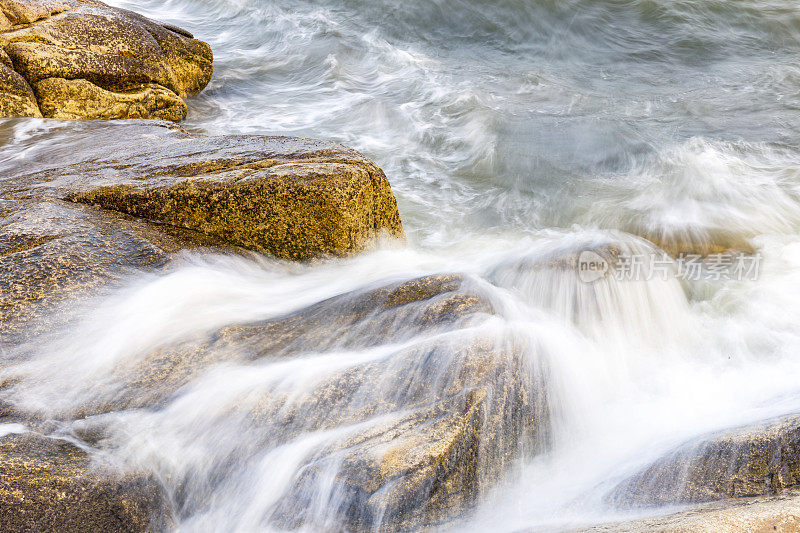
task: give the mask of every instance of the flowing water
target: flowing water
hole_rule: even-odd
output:
[[[546,363],[552,441],[543,453],[522,454],[470,513],[441,526],[447,530],[504,531],[570,528],[620,517],[603,499],[615,484],[684,440],[715,430],[800,411],[800,131],[800,8],[792,0],[436,0],[430,1],[356,0],[116,0],[109,2],[188,29],[215,50],[215,76],[205,91],[190,101],[185,128],[198,132],[296,135],[336,140],[362,151],[385,170],[396,196],[409,240],[406,248],[389,243],[361,257],[293,267],[264,258],[185,253],[163,275],[132,273],[124,285],[75,315],[70,328],[36,345],[32,359],[14,371],[28,377],[5,393],[6,398],[49,417],[119,393],[118,369],[167,344],[206,335],[226,325],[278,317],[345,292],[433,273],[458,272],[500,309],[499,316],[389,342],[346,335],[333,350],[304,346],[289,357],[214,365],[157,409],[130,409],[102,415],[116,455],[165,479],[191,479],[179,505],[182,530],[250,530],[264,528],[309,456],[325,455],[330,443],[401,413],[387,412],[366,420],[323,428],[301,423],[287,438],[268,438],[242,414],[266,391],[290,405],[326,377],[391,358],[402,349],[477,333],[520,346],[532,368]],[[639,237],[693,248],[734,243],[759,259],[756,279],[677,279],[673,263],[664,278],[583,282],[575,272],[529,268],[550,256],[613,244],[646,254],[656,250]],[[31,120],[12,124],[0,156],[4,163],[35,154],[41,143],[70,139],[70,124]],[[311,529],[336,529],[337,495],[331,474],[319,478],[301,525]],[[248,457],[247,468],[223,469],[231,457]],[[422,372],[408,376],[409,382],[434,379]]]

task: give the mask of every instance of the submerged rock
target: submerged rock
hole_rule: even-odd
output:
[[[661,516],[604,524],[572,531],[571,533],[664,533],[715,533],[768,532],[788,533],[797,531],[800,520],[800,494],[794,492],[770,497],[744,498],[722,501],[703,505],[697,508]]]
[[[704,257],[723,254],[754,254],[757,250],[750,241],[753,235],[713,228],[692,228],[680,230],[666,230],[668,229],[636,226],[632,226],[624,229],[648,240],[674,258],[682,256],[697,256]]]
[[[434,523],[464,512],[499,479],[517,457],[542,450],[549,432],[544,370],[531,361],[525,341],[497,335],[483,325],[492,320],[492,306],[457,276],[424,278],[362,294],[344,295],[293,317],[302,323],[287,329],[288,321],[280,321],[277,330],[300,331],[272,346],[277,354],[342,353],[352,349],[369,355],[370,339],[384,337],[377,356],[366,356],[364,361],[295,385],[268,390],[234,407],[247,427],[256,451],[291,445],[315,435],[328,435],[301,462],[285,493],[264,513],[262,525],[272,524],[282,528],[326,528],[328,524],[342,524],[354,531],[396,531]],[[269,346],[272,341],[272,324],[247,326],[231,333],[252,342],[259,333]],[[230,485],[217,489],[235,491],[242,480],[232,476]],[[207,491],[198,486],[193,493],[203,496]],[[324,339],[326,330],[339,339]],[[319,321],[324,308],[329,319]],[[396,305],[391,300],[404,293]]]
[[[0,437],[0,528],[4,531],[125,531],[130,532],[163,531],[172,526],[171,511],[166,497],[158,483],[144,474],[121,473],[111,468],[93,464],[87,452],[66,441],[27,432]]]
[[[187,110],[184,99],[202,90],[211,79],[213,55],[207,44],[194,38],[184,30],[155,22],[129,11],[108,6],[96,0],[0,0],[0,116],[25,116],[67,119],[79,118],[98,119],[149,118],[179,121],[185,118]]]
[[[324,436],[303,459],[272,505],[263,509],[258,526],[326,528],[328,523],[346,524],[347,529],[393,531],[435,523],[466,511],[522,454],[535,453],[545,445],[549,433],[544,370],[531,360],[524,340],[509,338],[484,325],[496,319],[493,305],[460,275],[437,275],[375,287],[338,296],[287,316],[257,323],[229,326],[202,340],[163,348],[142,358],[140,364],[119,364],[103,382],[117,384],[98,397],[95,389],[86,389],[85,401],[59,413],[54,406],[47,416],[64,420],[83,419],[72,425],[77,434],[103,448],[125,446],[126,438],[116,432],[120,413],[147,410],[157,417],[198,394],[192,405],[213,404],[191,427],[190,441],[199,442],[224,431],[214,446],[214,467],[209,473],[201,468],[171,477],[169,488],[179,499],[179,518],[189,520],[213,500],[248,490],[249,482],[242,470],[271,450]],[[238,396],[236,383],[223,397],[205,398],[205,383],[226,383],[217,372],[250,368],[261,375],[271,362],[278,365],[264,377],[298,382],[290,386],[258,385]],[[351,352],[364,353],[363,361],[343,365],[340,369],[307,376],[308,367],[282,376],[281,366],[310,356],[325,357],[322,369]],[[25,383],[13,383],[2,397],[11,400],[27,397]],[[21,420],[42,418],[43,413],[27,413],[19,409],[13,413]],[[132,442],[127,454],[138,455],[139,445]],[[224,428],[240,428],[230,435]]]
[[[317,526],[339,522],[356,531],[400,531],[440,522],[464,513],[501,477],[518,457],[542,451],[549,430],[543,377],[528,364],[524,347],[510,343],[504,345],[484,336],[466,336],[461,342],[437,342],[398,353],[386,361],[356,369],[337,378],[325,381],[291,410],[295,417],[308,412],[320,417],[312,427],[321,429],[344,423],[358,429],[331,441],[300,468],[288,493],[284,495],[268,520],[282,527]],[[280,411],[270,405],[268,414]],[[358,402],[367,395],[370,401]],[[328,504],[321,508],[318,501]]]
[[[656,505],[697,502],[776,494],[786,489],[800,487],[800,416],[790,416],[776,421],[730,430],[686,444],[617,486],[609,498],[618,505],[627,506]]]
[[[383,344],[408,342],[418,336],[467,326],[476,320],[480,321],[494,312],[488,301],[471,290],[460,274],[430,276],[347,293],[326,300],[286,316],[254,323],[227,326],[207,336],[160,348],[151,353],[142,355],[136,364],[115,369],[113,379],[119,386],[101,397],[95,397],[71,411],[49,414],[64,418],[89,416],[119,410],[163,405],[174,393],[208,370],[212,365],[224,362],[246,363],[267,359],[291,358],[310,351],[320,353],[367,348]]]

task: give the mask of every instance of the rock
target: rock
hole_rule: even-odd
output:
[[[796,493],[788,493],[780,496],[728,500],[704,505],[698,508],[667,515],[628,521],[604,524],[573,531],[587,533],[601,533],[605,532],[624,533],[739,533],[744,531],[758,533],[797,533],[800,529],[800,496]]]
[[[138,124],[94,129],[68,152],[41,155],[49,162],[39,167],[27,165],[11,179],[15,187],[44,196],[88,204],[195,231],[237,246],[270,253],[282,259],[305,260],[326,255],[340,256],[362,251],[382,234],[402,239],[404,234],[395,199],[385,175],[375,164],[356,151],[334,143],[297,138],[253,136],[198,136],[165,127]],[[12,198],[31,194],[27,192],[17,192]]]
[[[0,529],[7,531],[123,531],[131,532],[164,531],[173,525],[170,508],[161,487],[154,480],[143,474],[123,474],[109,468],[92,464],[88,453],[68,442],[31,433],[0,436]]]
[[[250,324],[228,326],[213,336],[218,343],[248,347],[245,358],[253,360],[265,357],[281,357],[304,350],[311,346],[318,351],[343,350],[373,346],[388,343],[402,343],[421,334],[443,328],[463,327],[477,316],[481,317],[495,313],[492,304],[471,289],[468,281],[460,274],[441,274],[405,281],[385,284],[379,287],[355,291],[334,297],[282,318]]]
[[[657,228],[647,228],[636,226],[625,229],[632,233],[640,236],[650,241],[674,258],[690,255],[705,257],[712,255],[727,254],[754,254],[757,249],[749,242],[753,235],[744,235],[718,229],[702,228],[691,230],[673,231]]]
[[[232,422],[242,429],[230,451],[220,442],[218,464],[211,480],[192,470],[186,478],[172,479],[171,490],[182,495],[178,515],[185,516],[206,505],[215,492],[238,493],[236,471],[268,450],[329,430],[342,434],[298,466],[296,477],[265,518],[264,527],[324,527],[315,521],[329,489],[336,504],[329,511],[350,530],[393,531],[437,522],[464,511],[497,480],[520,454],[534,453],[545,446],[549,432],[544,371],[529,360],[525,343],[510,340],[480,326],[493,319],[494,307],[460,275],[438,275],[379,286],[335,297],[286,317],[255,323],[229,326],[201,340],[164,348],[143,358],[140,365],[116,367],[107,382],[121,385],[100,397],[88,395],[87,402],[70,412],[48,413],[64,420],[83,419],[72,428],[82,437],[102,447],[117,447],[114,427],[119,412],[132,409],[169,409],[171,402],[191,392],[193,384],[221,362],[244,364],[265,359],[286,360],[307,353],[330,354],[369,349],[371,343],[393,350],[385,357],[373,358],[325,376],[310,386],[273,390],[265,387],[219,412],[207,413],[195,428],[201,435]],[[13,383],[3,398],[25,397],[25,389]],[[18,419],[39,418],[37,413],[15,412]]]
[[[60,119],[98,118],[109,119],[142,118],[155,118],[179,122],[185,117],[187,110],[183,100],[170,90],[155,84],[147,84],[128,90],[112,92],[83,79],[73,80],[66,80],[58,78],[47,78],[38,83],[37,90],[39,97],[39,108],[45,117]],[[102,116],[87,117],[87,109],[102,109]]]
[[[6,200],[0,202],[0,327],[0,346],[17,344],[28,338],[40,336],[74,308],[77,302],[89,292],[117,279],[131,269],[153,270],[166,264],[175,251],[215,244],[208,238],[175,229],[169,232],[150,224],[112,213],[99,212],[85,206],[56,201]],[[68,309],[58,309],[58,303],[72,300]]]
[[[434,524],[465,512],[485,493],[520,455],[536,453],[547,444],[548,422],[545,377],[528,358],[524,343],[498,341],[490,333],[468,329],[487,320],[488,304],[476,300],[455,313],[439,314],[422,331],[410,347],[400,344],[390,355],[365,362],[333,374],[309,386],[266,392],[256,401],[238,407],[254,447],[243,455],[248,456],[331,430],[335,436],[298,466],[289,489],[265,515],[263,525],[281,529],[324,528],[328,520],[352,531],[399,531]],[[369,332],[372,320],[385,321],[384,312],[395,319],[394,324],[402,324],[419,309],[428,311],[458,294],[470,295],[462,289],[433,298],[432,302],[421,301],[384,311],[377,304],[363,332],[360,321],[340,334],[351,342]],[[319,344],[312,342],[295,345],[292,353],[317,352]],[[206,495],[209,489],[204,485],[193,487],[192,494]],[[332,354],[347,347],[347,341],[331,346]],[[445,337],[436,336],[435,331],[450,331]],[[189,501],[189,508],[203,504]],[[233,453],[241,458],[241,448]]]
[[[42,115],[36,101],[36,98],[31,87],[25,79],[13,70],[10,60],[5,53],[0,50],[0,84],[0,116],[20,116],[41,117]]]
[[[202,90],[211,79],[213,55],[207,44],[194,39],[184,30],[160,24],[126,10],[111,7],[94,0],[0,0],[0,50],[0,116],[29,116],[67,119],[74,118],[105,119],[136,118],[153,118],[176,121],[184,119],[187,111],[184,99]]]
[[[610,501],[622,506],[658,505],[697,502],[777,494],[786,489],[800,486],[800,417],[792,416],[767,423],[730,430],[683,445],[673,452],[617,486],[609,497]]]
[[[319,413],[319,429],[331,427],[331,423],[355,423],[378,419],[364,429],[337,440],[299,469],[291,490],[281,500],[270,520],[280,528],[294,528],[302,524],[323,527],[314,520],[321,514],[315,499],[328,494],[334,506],[326,509],[328,517],[354,531],[404,531],[431,525],[464,513],[484,494],[519,456],[540,452],[546,444],[548,425],[544,377],[533,374],[524,357],[524,348],[512,344],[500,347],[490,338],[466,336],[461,342],[440,342],[399,353],[387,362],[361,368],[321,385],[283,419],[287,422],[303,413]],[[366,396],[373,400],[365,405],[355,401]],[[271,414],[278,406],[265,409]],[[419,378],[429,376],[430,384]]]
[[[115,372],[114,380],[122,386],[112,394],[83,405],[76,412],[59,413],[62,418],[77,417],[81,418],[111,411],[159,405],[180,388],[207,370],[211,365],[224,361],[245,363],[261,359],[291,357],[309,350],[317,352],[356,349],[387,343],[402,343],[422,334],[431,334],[437,330],[464,327],[474,321],[483,319],[494,312],[490,303],[469,289],[462,276],[452,274],[425,277],[339,295],[287,316],[255,323],[228,326],[205,337],[177,345],[167,346],[147,355],[135,366]]]
[[[756,252],[756,248],[746,239],[719,239],[711,241],[683,241],[672,239],[660,240],[650,235],[648,239],[671,256],[676,258],[682,256],[699,256],[704,258],[713,255],[736,254],[744,254],[751,255]]]

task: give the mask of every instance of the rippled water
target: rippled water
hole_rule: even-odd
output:
[[[205,334],[227,324],[278,316],[348,290],[438,272],[462,272],[503,308],[501,319],[471,326],[537,349],[528,356],[551,367],[553,444],[547,453],[523,458],[469,516],[446,525],[464,531],[568,527],[611,520],[620,513],[603,505],[603,496],[619,481],[686,438],[800,409],[800,126],[800,7],[790,0],[552,0],[321,1],[279,0],[116,0],[109,3],[184,27],[211,45],[215,53],[215,76],[206,90],[190,101],[186,128],[199,132],[285,134],[333,139],[361,150],[385,170],[397,197],[409,241],[408,248],[387,248],[354,259],[290,268],[264,259],[187,255],[165,276],[136,276],[84,318],[80,330],[52,340],[24,370],[38,379],[11,391],[15,401],[51,413],[116,394],[114,369],[169,341]],[[267,361],[255,368],[224,364],[194,382],[162,410],[118,412],[107,422],[123,458],[163,476],[197,476],[197,497],[214,503],[198,511],[187,505],[180,519],[186,531],[260,528],[306,457],[358,426],[303,432],[295,440],[261,448],[253,470],[226,474],[217,490],[210,481],[240,439],[257,448],[258,437],[230,412],[255,390],[304,391],[315,378],[392,356],[396,345],[360,346],[337,355],[305,354],[295,363]],[[651,251],[639,235],[660,243],[737,245],[761,254],[758,280],[685,282],[674,279],[582,286],[573,273],[542,274],[525,267],[558,251],[572,252],[610,242]],[[6,163],[45,140],[68,138],[70,125],[30,121],[15,125],[0,155]],[[330,499],[320,504],[305,526],[333,528]],[[74,388],[75,376],[93,376],[85,388]]]

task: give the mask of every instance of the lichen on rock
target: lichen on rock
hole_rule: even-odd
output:
[[[211,79],[213,55],[207,44],[193,38],[184,30],[155,22],[129,11],[111,7],[94,0],[37,1],[33,0],[0,0],[0,116],[25,116],[59,118],[117,119],[122,118],[153,118],[177,121],[185,118],[187,109],[183,99],[202,90]]]
[[[0,528],[4,531],[126,531],[130,532],[163,531],[172,526],[172,516],[168,501],[160,485],[146,474],[128,473],[92,463],[89,453],[68,441],[44,436],[30,432],[0,436]]]
[[[366,250],[381,235],[403,240],[404,234],[397,204],[385,174],[375,163],[353,149],[331,142],[285,137],[249,136],[202,136],[148,122],[92,128],[71,153],[48,159],[47,163],[27,165],[6,181],[22,191],[19,196],[37,195],[91,205],[201,233],[225,243],[267,253],[287,260],[306,260],[324,256],[342,256]]]
[[[700,438],[685,444],[618,485],[609,496],[609,501],[621,506],[662,505],[701,502],[776,494],[788,489],[800,487],[800,417],[794,415],[766,423],[732,429]]]

